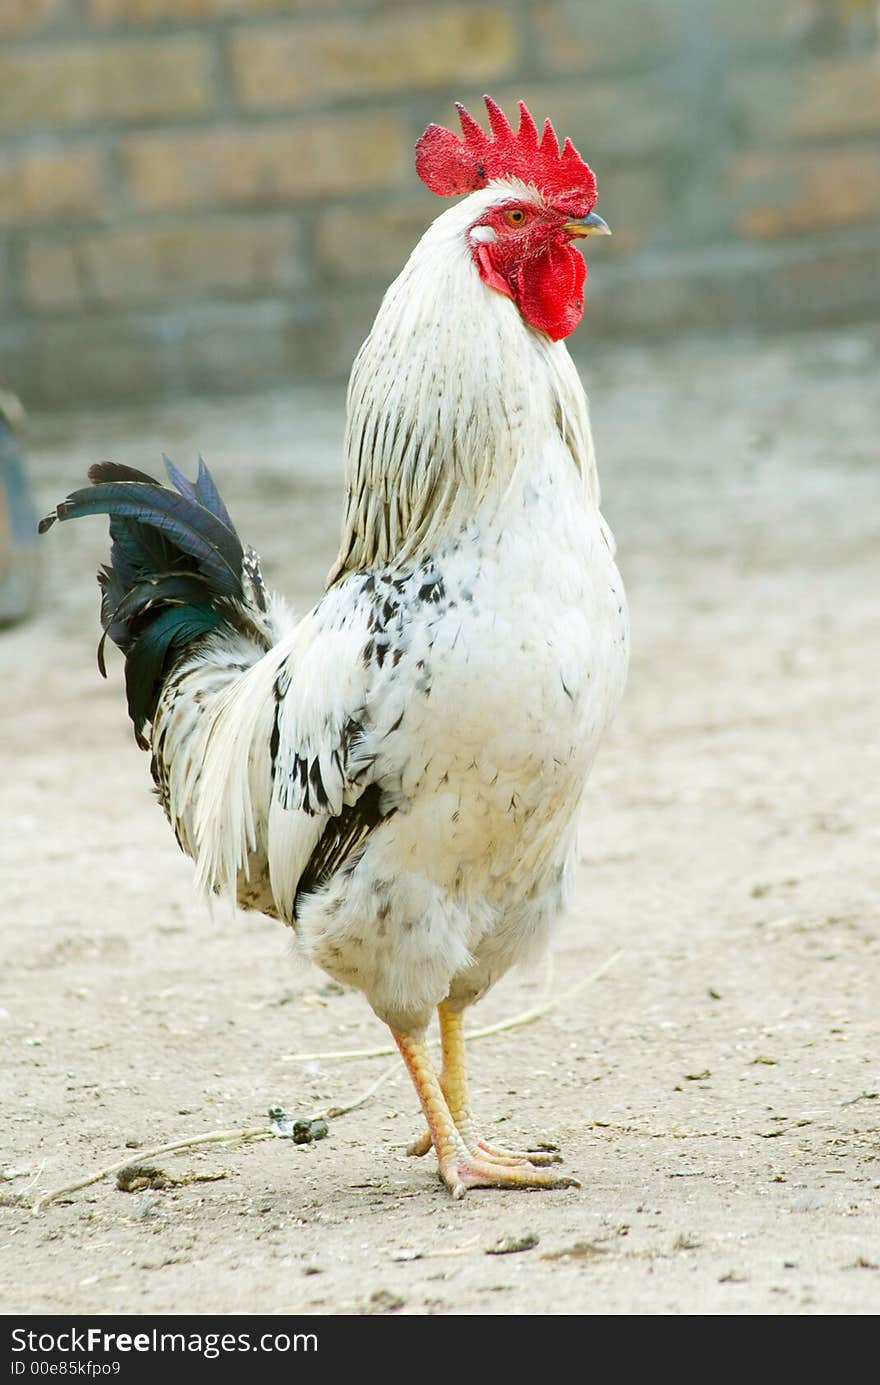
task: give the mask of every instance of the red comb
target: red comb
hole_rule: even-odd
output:
[[[492,135],[487,135],[479,124],[460,103],[456,103],[463,136],[435,124],[430,124],[416,145],[416,171],[430,191],[442,196],[451,196],[470,192],[484,187],[495,178],[512,177],[533,185],[557,204],[563,199],[577,214],[586,215],[596,201],[596,179],[568,138],[561,149],[551,122],[547,118],[541,136],[525,103],[519,100],[520,121],[518,131],[514,132],[502,110],[489,96],[484,96]]]

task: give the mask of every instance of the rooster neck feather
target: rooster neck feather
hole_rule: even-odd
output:
[[[405,563],[434,551],[485,507],[497,507],[518,472],[538,458],[550,430],[559,431],[583,480],[586,498],[599,503],[586,399],[566,346],[528,328],[513,302],[483,285],[472,261],[467,231],[488,207],[526,189],[506,181],[472,195],[440,216],[429,228],[384,299],[374,325],[355,362],[349,386],[346,443],[347,501],[340,552],[327,582],[331,584],[352,570]]]

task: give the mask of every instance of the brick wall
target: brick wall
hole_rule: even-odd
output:
[[[0,377],[41,406],[277,385],[294,376],[343,374],[386,285],[439,205],[414,178],[411,146],[429,119],[450,123],[454,97],[475,104],[486,87],[510,110],[519,95],[573,138],[599,173],[601,207],[616,235],[593,248],[588,314],[575,346],[620,333],[666,335],[691,328],[824,322],[880,312],[880,50],[875,0],[411,0],[0,0]]]

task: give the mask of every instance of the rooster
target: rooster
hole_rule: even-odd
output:
[[[511,966],[539,954],[563,905],[587,774],[625,685],[628,642],[626,606],[609,529],[602,518],[586,397],[563,340],[581,321],[586,266],[573,241],[609,230],[597,213],[595,176],[568,139],[561,149],[549,119],[540,133],[522,101],[517,132],[488,97],[489,133],[459,104],[462,135],[431,124],[416,145],[416,172],[434,194],[462,197],[432,223],[386,295],[353,368],[348,395],[346,501],[340,550],[319,602],[298,622],[264,585],[257,554],[242,544],[204,462],[191,483],[166,459],[170,487],[128,467],[103,462],[41,525],[101,512],[110,516],[111,561],[100,573],[103,633],[124,653],[127,699],[138,745],[149,750],[156,792],[201,887],[292,925],[301,951],[337,981],[359,989],[391,1031],[417,1092],[428,1128],[410,1152],[436,1151],[441,1179],[456,1198],[473,1186],[562,1188],[576,1182],[553,1169],[555,1153],[501,1149],[482,1138],[469,1104],[462,1016]],[[437,1073],[424,1036],[433,1011],[439,1011],[443,1067]]]

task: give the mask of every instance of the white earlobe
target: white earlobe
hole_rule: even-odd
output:
[[[498,239],[497,232],[491,227],[483,225],[477,225],[470,230],[469,235],[471,241],[479,243],[491,243]]]

